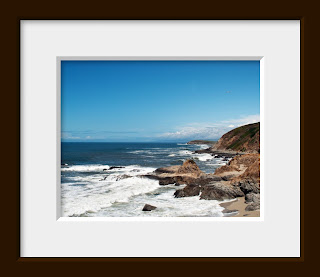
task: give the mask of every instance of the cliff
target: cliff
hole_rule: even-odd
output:
[[[260,153],[260,122],[256,123],[245,125],[232,130],[222,136],[214,146],[210,147],[210,151],[233,151],[237,152],[256,153]]]

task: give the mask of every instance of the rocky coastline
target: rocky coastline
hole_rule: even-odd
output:
[[[159,168],[152,173],[141,177],[158,180],[161,186],[172,184],[185,187],[179,188],[173,193],[175,198],[198,196],[200,200],[205,201],[215,200],[222,201],[221,206],[226,209],[222,212],[227,216],[259,216],[260,212],[260,140],[259,123],[255,123],[237,128],[227,133],[215,144],[209,148],[195,151],[198,154],[206,153],[218,158],[222,158],[229,163],[216,169],[214,173],[203,173],[193,159],[187,160],[181,165]]]

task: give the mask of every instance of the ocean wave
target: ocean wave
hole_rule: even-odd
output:
[[[85,213],[95,213],[102,209],[110,206],[116,202],[125,202],[129,201],[129,198],[140,194],[145,194],[155,190],[160,187],[158,181],[144,178],[134,177],[129,179],[125,179],[109,184],[101,182],[97,184],[96,190],[84,191],[82,186],[73,187],[69,190],[64,190],[62,201],[62,216],[78,216]],[[67,183],[62,185],[64,186],[68,185]]]
[[[102,165],[92,164],[90,165],[71,165],[67,167],[63,167],[62,166],[61,171],[69,171],[86,172],[97,172],[105,170],[103,169],[107,169],[111,168],[107,165]]]
[[[213,159],[215,158],[211,155],[206,153],[202,154],[196,154],[194,155],[196,159],[200,160],[201,161],[208,161]]]
[[[183,156],[188,155],[192,155],[193,153],[191,151],[187,150],[182,150],[178,151],[179,156],[180,155],[185,155]]]
[[[173,194],[177,187],[168,185],[170,186],[160,187],[151,193],[134,196],[134,200],[118,205],[113,205],[99,212],[96,216],[123,217],[165,217],[189,217],[200,216],[223,217],[223,208],[218,204],[221,202],[214,200],[199,200],[199,196],[179,198],[174,198]],[[146,202],[157,207],[158,208],[150,212],[143,212],[142,209]]]

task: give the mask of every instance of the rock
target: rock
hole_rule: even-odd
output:
[[[172,174],[177,172],[177,170],[181,167],[179,166],[171,166],[169,167],[165,167],[156,169],[154,172],[156,174],[170,173]]]
[[[196,185],[188,185],[183,189],[177,190],[174,194],[175,198],[187,197],[196,196],[200,194],[200,186]]]
[[[245,194],[254,193],[259,194],[260,192],[260,183],[258,183],[254,181],[251,179],[246,179],[242,181],[240,181],[239,180],[238,185],[243,193]]]
[[[260,208],[260,202],[258,203],[253,203],[249,205],[245,208],[246,211],[250,211],[259,210]]]
[[[260,194],[253,193],[249,193],[245,195],[245,201],[246,199],[245,203],[249,203],[253,202],[256,203],[260,203]]]
[[[203,173],[199,168],[195,161],[193,160],[186,160],[181,167],[177,170],[177,174],[190,174],[199,175]]]
[[[158,181],[159,179],[159,185],[164,185],[175,184],[175,178],[173,177],[164,177],[160,178],[159,176]]]
[[[230,210],[226,208],[222,211],[222,213],[226,213],[225,214],[238,212],[238,210],[233,209],[235,210]]]
[[[211,176],[211,180],[205,180],[209,176],[200,170],[196,163],[192,160],[187,160],[180,166],[173,166],[161,168],[156,169],[153,173],[145,175],[139,177],[144,177],[156,180],[159,180],[159,184],[162,185],[174,184],[178,185],[187,184],[209,183],[209,182],[214,179],[216,180],[220,178],[216,176]],[[200,181],[197,179],[201,177]]]
[[[121,175],[116,178],[116,182],[117,181],[124,179],[125,179],[133,177],[125,174],[123,175]],[[106,176],[105,178],[107,178]]]
[[[153,206],[149,204],[145,204],[145,205],[142,210],[143,211],[149,211],[154,210],[158,207]]]
[[[202,187],[202,191],[200,197],[200,199],[211,200],[220,200],[233,199],[237,197],[241,197],[244,196],[243,192],[241,191],[239,187],[233,186],[227,184],[223,184],[222,182],[220,183],[213,183]]]
[[[112,166],[108,169],[107,170],[117,169],[120,168],[124,168],[124,166]]]
[[[175,179],[176,183],[180,185],[184,184],[189,185],[205,185],[215,181],[221,181],[222,179],[222,178],[218,176],[214,176],[213,174],[206,174],[198,177],[180,176],[175,177]]]

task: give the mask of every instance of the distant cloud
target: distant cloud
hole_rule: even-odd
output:
[[[70,132],[61,132],[61,138],[67,140],[76,140],[81,139],[80,137],[72,135]]]
[[[260,115],[250,115],[242,118],[222,121],[218,122],[194,122],[184,126],[177,127],[170,132],[160,133],[157,131],[149,131],[141,129],[122,131],[109,131],[111,130],[99,131],[88,130],[82,131],[64,131],[60,134],[63,141],[184,141],[196,139],[219,139],[224,134],[232,129],[236,128],[236,127],[260,121]]]
[[[124,131],[99,131],[87,130],[79,131],[73,130],[69,130],[67,131],[62,131],[61,134],[61,139],[64,141],[95,141],[100,140],[111,139],[115,140],[120,139],[124,137],[129,137],[138,133],[137,131],[130,131],[132,130]]]
[[[223,121],[215,123],[193,123],[188,126],[184,126],[176,129],[178,130],[174,132],[170,132],[164,133],[159,135],[159,138],[172,140],[173,139],[184,139],[188,140],[195,139],[217,139],[221,137],[225,133],[229,131],[234,128],[244,125],[252,123],[259,122],[260,120],[260,115],[251,115],[239,119]]]

